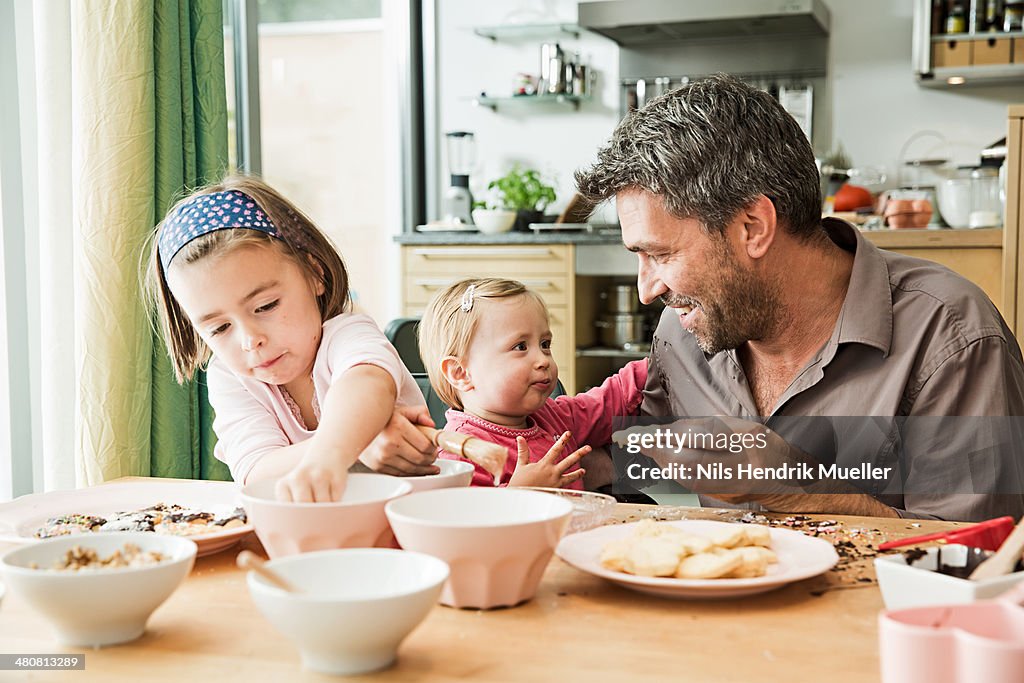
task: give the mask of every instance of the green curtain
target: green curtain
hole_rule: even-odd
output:
[[[222,0],[163,0],[153,3],[155,177],[155,223],[161,220],[169,207],[191,189],[219,180],[228,168],[228,140]],[[208,403],[204,373],[182,387],[175,381],[164,343],[158,337],[153,343],[152,368],[151,476],[229,480],[228,468],[213,457],[212,411]]]

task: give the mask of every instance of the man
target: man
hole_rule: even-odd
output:
[[[593,167],[575,174],[581,195],[595,203],[615,197],[625,247],[638,255],[640,298],[647,304],[659,298],[666,306],[655,335],[642,415],[658,417],[747,416],[772,428],[759,465],[804,460],[831,463],[867,462],[884,454],[897,473],[880,482],[818,481],[728,490],[722,481],[717,497],[727,502],[754,502],[769,510],[973,520],[1004,514],[1024,515],[1021,476],[1013,440],[1015,424],[978,416],[1024,415],[1024,368],[1018,343],[980,288],[938,264],[876,249],[848,222],[822,217],[819,178],[811,146],[797,124],[771,96],[730,77],[717,75],[666,94],[623,119]],[[871,416],[876,420],[853,426],[834,423],[827,430],[830,446],[820,451],[820,433],[795,447],[778,436],[789,419],[795,434],[809,429],[797,416]],[[987,435],[977,443],[970,441],[979,430]],[[890,421],[875,430],[879,416]]]

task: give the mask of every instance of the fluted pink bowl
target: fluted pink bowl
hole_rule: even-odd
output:
[[[393,537],[384,511],[385,503],[409,492],[413,486],[399,478],[386,475],[366,473],[349,474],[346,489],[340,501],[328,503],[295,503],[276,500],[274,491],[276,480],[256,482],[242,489],[241,498],[248,517],[269,556],[275,558],[312,551],[356,547],[386,547],[392,544]]]
[[[543,493],[506,488],[473,487],[442,489],[411,494],[388,503],[385,510],[398,541],[404,549],[425,553],[440,558],[449,564],[451,572],[438,600],[443,604],[455,607],[483,609],[516,605],[533,597],[555,547],[562,536],[573,512],[573,505],[569,501]]]

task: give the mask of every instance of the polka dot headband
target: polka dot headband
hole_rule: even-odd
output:
[[[256,230],[283,240],[281,232],[251,197],[236,189],[216,193],[197,196],[180,205],[164,222],[160,233],[158,250],[162,266],[165,272],[174,256],[189,242],[199,237],[217,230],[238,228]]]

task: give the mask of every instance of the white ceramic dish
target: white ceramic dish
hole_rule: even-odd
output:
[[[247,485],[242,492],[242,501],[259,538],[267,553],[273,558],[313,551],[355,547],[394,547],[394,539],[385,516],[384,507],[388,500],[407,494],[413,486],[402,478],[373,473],[353,473],[348,475],[346,487],[341,499],[335,502],[287,502],[277,500],[275,494],[276,480],[266,480]]]
[[[481,232],[487,234],[495,234],[507,232],[512,229],[516,219],[517,213],[513,210],[498,210],[476,209],[472,211],[473,222]]]
[[[555,546],[568,524],[573,507],[569,501],[543,493],[515,488],[464,487],[442,489],[411,494],[388,503],[385,510],[398,541],[404,549],[431,554],[445,561],[451,566],[451,576],[439,597],[443,605],[481,609],[517,605],[533,597]]]
[[[141,481],[105,484],[82,489],[25,495],[0,505],[0,542],[22,542],[39,541],[34,534],[48,519],[65,514],[77,513],[102,516],[141,509],[158,503],[177,504],[188,508],[217,513],[227,512],[241,506],[240,487],[233,482],[205,481]],[[197,543],[199,556],[209,555],[232,547],[254,528],[250,523],[239,527],[186,537]]]
[[[470,486],[475,467],[469,462],[443,459],[437,459],[434,463],[441,470],[439,474],[432,475],[401,477],[402,481],[408,482],[412,487],[411,492],[415,492],[445,488]]]
[[[935,572],[940,546],[927,548],[927,554],[910,565],[906,564],[906,553],[875,557],[874,564],[879,585],[887,609],[900,609],[938,605],[963,604],[996,597],[1024,581],[1024,571],[980,581],[973,581]],[[957,544],[941,546],[943,563],[962,566],[969,547]]]
[[[450,573],[447,564],[436,558],[418,553],[387,549],[345,549],[313,552],[270,561],[266,565],[304,592],[298,594],[288,593],[272,585],[253,571],[248,574],[247,581],[251,596],[259,609],[275,628],[297,644],[304,667],[316,671],[334,674],[358,674],[385,668],[394,661],[400,642],[428,615]]]
[[[731,598],[766,592],[790,583],[815,576],[832,568],[838,561],[838,556],[831,543],[788,529],[771,528],[771,547],[778,556],[778,563],[769,565],[767,574],[756,578],[699,580],[636,576],[606,569],[600,563],[599,558],[604,545],[611,540],[631,536],[637,523],[605,526],[566,536],[556,548],[556,554],[570,565],[633,590],[663,597],[695,599]],[[663,522],[688,532],[699,535],[727,523],[701,520]]]
[[[187,538],[142,532],[111,532],[94,534],[58,537],[15,548],[0,556],[0,572],[11,591],[46,617],[53,627],[58,641],[64,645],[95,647],[130,641],[141,636],[151,613],[168,598],[191,570],[197,553],[197,545]],[[49,569],[75,545],[95,550],[100,557],[108,557],[124,547],[127,542],[136,545],[143,551],[157,551],[169,556],[165,561],[148,566],[74,571]],[[30,568],[33,563],[42,568]]]

